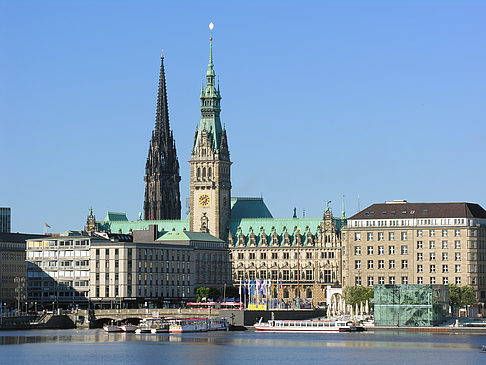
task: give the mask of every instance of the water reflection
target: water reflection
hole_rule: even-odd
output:
[[[467,338],[476,336],[463,336],[416,334],[375,334],[371,333],[361,334],[339,334],[325,335],[265,334],[250,332],[226,332],[183,334],[144,334],[122,333],[109,333],[99,330],[74,330],[69,332],[61,331],[34,331],[15,331],[19,334],[4,332],[0,334],[0,345],[13,345],[54,343],[103,343],[132,342],[161,343],[182,343],[198,345],[222,346],[220,345],[274,347],[291,347],[370,348],[435,349],[447,349],[452,350],[477,349],[479,340],[471,341]]]

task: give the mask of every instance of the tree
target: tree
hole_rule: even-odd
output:
[[[198,287],[195,291],[196,296],[198,301],[203,300],[201,299],[206,298],[206,300],[209,296],[210,290],[210,288],[206,287]]]
[[[449,287],[449,300],[451,308],[461,308],[468,305],[474,305],[477,303],[475,295],[473,288],[466,286],[458,286],[452,283]]]
[[[346,304],[349,304],[355,306],[357,303],[359,306],[361,302],[365,304],[366,300],[371,304],[374,294],[373,287],[353,286],[348,286],[344,288],[343,293]]]

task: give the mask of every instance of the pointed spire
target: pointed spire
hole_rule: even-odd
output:
[[[161,58],[161,64],[160,69],[158,91],[156,113],[156,117],[155,134],[165,134],[167,137],[170,129],[169,124],[168,106],[166,84],[164,62],[164,58],[163,51],[162,49]]]
[[[149,150],[146,164],[145,187],[144,214],[145,218],[154,217],[154,219],[180,219],[180,199],[179,184],[180,180],[179,167],[173,133],[170,129],[169,120],[168,105],[163,53],[162,52],[157,99],[155,128],[152,132],[152,137],[149,143]]]

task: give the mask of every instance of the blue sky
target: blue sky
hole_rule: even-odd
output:
[[[214,68],[220,79],[222,98],[222,119],[228,131],[232,165],[232,196],[263,196],[274,217],[290,217],[295,206],[299,216],[321,216],[327,199],[338,216],[344,194],[348,216],[357,212],[359,193],[361,209],[375,202],[400,199],[416,202],[461,201],[477,202],[486,208],[484,148],[486,129],[484,105],[486,92],[485,1],[224,1],[200,2],[172,1],[0,1],[0,206],[12,206],[12,231],[41,232],[44,221],[50,224],[53,232],[82,228],[91,205],[98,219],[104,218],[107,210],[124,211],[134,220],[142,209],[144,190],[143,176],[150,134],[154,126],[160,52],[164,48],[170,117],[181,167],[181,196],[184,202],[189,193],[189,161],[195,127],[199,121],[199,92],[208,62],[208,22],[214,21]]]

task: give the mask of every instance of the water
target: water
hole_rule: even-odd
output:
[[[0,331],[0,364],[117,364],[266,364],[292,363],[297,364],[452,364],[486,364],[486,353],[479,353],[480,346],[486,343],[486,335],[458,335],[421,333],[377,332],[329,334],[262,333],[250,332],[218,332],[175,335],[163,334],[144,334],[106,333],[102,330],[32,330],[28,331]]]

